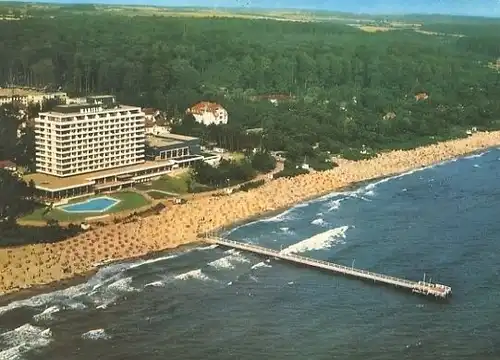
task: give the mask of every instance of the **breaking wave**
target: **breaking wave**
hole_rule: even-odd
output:
[[[13,360],[22,359],[23,355],[32,350],[48,346],[52,340],[52,331],[48,328],[45,329],[28,324],[25,324],[15,329],[5,332],[0,335],[0,360]]]
[[[321,250],[329,248],[337,244],[341,244],[346,237],[346,233],[350,226],[342,226],[337,228],[331,229],[301,241],[286,248],[280,251],[284,254],[298,253],[302,253],[308,251]]]

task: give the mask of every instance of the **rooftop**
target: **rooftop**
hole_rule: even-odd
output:
[[[186,111],[187,113],[200,114],[200,115],[206,112],[209,112],[214,113],[218,110],[223,109],[223,108],[220,104],[204,101],[203,101],[196,104],[191,107]]]
[[[0,169],[3,168],[11,168],[16,167],[16,164],[13,162],[9,160],[3,160],[1,161],[0,162]]]
[[[90,112],[100,112],[116,110],[125,110],[138,109],[139,107],[124,105],[114,104],[116,105],[112,107],[108,107],[98,104],[91,104],[85,103],[79,104],[71,103],[73,104],[60,105],[56,106],[53,110],[54,111],[39,113],[45,115],[68,114],[72,114],[77,115],[81,114],[81,110],[86,109],[95,109],[99,108],[99,110]]]
[[[38,187],[42,187],[51,190],[69,188],[87,184],[91,185],[93,179],[100,178],[112,175],[126,174],[131,172],[143,170],[143,169],[159,167],[170,164],[170,161],[146,161],[139,164],[121,167],[82,174],[63,178],[51,175],[40,173],[29,174],[24,176],[24,180],[28,182],[33,180]]]
[[[177,144],[181,144],[184,142],[197,139],[198,138],[189,136],[177,134],[166,134],[164,135],[147,135],[146,138],[147,141],[151,147],[163,147]]]

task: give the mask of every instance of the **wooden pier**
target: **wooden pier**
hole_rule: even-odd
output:
[[[439,284],[422,281],[412,281],[405,279],[389,276],[351,267],[349,267],[329,262],[287,253],[251,244],[239,242],[219,237],[211,236],[203,237],[203,241],[210,243],[267,256],[313,267],[331,271],[337,273],[375,282],[382,283],[409,290],[413,293],[440,298],[448,298],[452,293],[451,287]]]

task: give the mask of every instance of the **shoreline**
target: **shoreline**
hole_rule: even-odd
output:
[[[79,283],[96,273],[102,267],[95,264],[109,260],[104,266],[119,262],[155,257],[160,252],[173,251],[186,247],[199,246],[203,241],[199,238],[206,234],[212,234],[231,229],[278,214],[298,204],[314,200],[335,192],[351,191],[367,184],[422,168],[433,166],[446,161],[483,152],[500,144],[500,131],[477,133],[465,139],[453,140],[409,150],[398,150],[379,154],[376,158],[355,162],[343,161],[333,170],[302,175],[294,178],[273,180],[260,187],[244,193],[239,192],[225,197],[196,198],[186,204],[169,207],[165,213],[144,218],[132,223],[112,224],[91,230],[54,244],[39,244],[0,248],[0,264],[4,265],[0,272],[0,297],[2,301],[19,295],[40,293],[50,287]]]

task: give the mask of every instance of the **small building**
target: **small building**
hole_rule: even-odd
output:
[[[396,118],[396,113],[392,112],[390,112],[386,113],[383,117],[383,120],[392,120]]]
[[[159,110],[152,108],[144,108],[142,109],[145,114],[145,118],[147,122],[149,122],[156,123],[156,119],[161,115],[161,112]]]
[[[9,171],[14,172],[18,169],[17,168],[16,164],[11,161],[7,160],[2,160],[4,161],[0,161],[0,169],[3,169]]]
[[[190,114],[194,117],[196,122],[201,123],[207,126],[212,124],[219,125],[228,123],[228,112],[220,105],[216,103],[208,102],[204,101],[196,104],[186,110],[186,114]]]
[[[31,103],[40,105],[46,100],[58,99],[61,103],[66,103],[68,98],[66,93],[57,91],[58,92],[47,92],[34,89],[22,88],[0,88],[0,106],[5,104],[16,103],[27,107]]]
[[[423,92],[421,93],[419,93],[415,95],[416,102],[417,101],[419,101],[428,99],[429,95],[427,93]]]
[[[171,128],[167,126],[161,126],[157,125],[147,126],[151,123],[146,123],[146,127],[145,130],[146,134],[157,136],[164,136],[168,137],[170,134]]]
[[[146,141],[148,147],[145,155],[148,160],[171,160],[175,164],[174,168],[191,166],[197,161],[205,159],[201,153],[200,139],[199,138],[176,134],[168,134],[156,135],[147,134]]]

